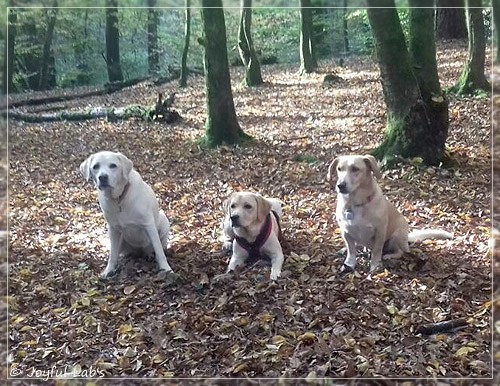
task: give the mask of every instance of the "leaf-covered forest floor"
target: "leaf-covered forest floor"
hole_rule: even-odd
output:
[[[30,112],[132,104],[154,104],[157,92],[177,92],[174,107],[184,119],[172,125],[139,121],[106,122],[102,120],[32,124],[13,121],[9,124],[10,173],[9,338],[10,374],[28,377],[36,370],[89,374],[93,370],[108,377],[445,377],[488,377],[492,376],[491,255],[488,250],[491,222],[491,99],[450,96],[450,128],[447,146],[457,165],[448,169],[405,165],[384,172],[380,183],[388,198],[401,210],[413,228],[438,227],[455,233],[452,241],[430,241],[412,246],[412,252],[370,279],[367,258],[360,258],[356,273],[341,275],[343,245],[334,217],[336,196],[325,181],[328,164],[338,154],[370,152],[383,136],[385,110],[377,67],[371,58],[348,58],[346,69],[335,67],[333,62],[321,62],[321,73],[298,77],[296,68],[279,65],[263,67],[265,86],[249,89],[240,86],[242,68],[232,69],[233,91],[240,126],[256,140],[247,146],[201,150],[194,142],[203,135],[205,112],[203,77],[189,78],[189,88],[178,90],[175,82],[158,87],[145,83],[112,95],[23,109]],[[105,281],[98,278],[107,260],[106,224],[98,206],[95,189],[80,176],[78,166],[89,154],[104,149],[119,150],[134,160],[135,167],[153,188],[173,225],[167,257],[182,280],[172,286],[162,279],[153,260],[137,259],[124,261],[120,273]],[[269,266],[255,266],[229,279],[217,281],[213,278],[226,270],[227,258],[221,254],[220,232],[224,200],[234,190],[252,190],[284,200],[285,263],[278,283],[269,282]],[[440,45],[439,66],[442,87],[451,86],[458,77],[467,54],[465,45]],[[454,332],[423,336],[414,332],[420,324],[465,318],[469,326]],[[344,79],[340,84],[322,86],[323,75],[334,70]]]

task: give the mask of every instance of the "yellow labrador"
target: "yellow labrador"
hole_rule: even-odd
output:
[[[232,250],[232,255],[227,270],[229,272],[244,264],[249,257],[258,258],[265,255],[271,259],[271,271],[270,278],[275,281],[280,275],[284,258],[280,241],[281,230],[279,222],[282,216],[282,209],[280,201],[274,198],[265,198],[258,194],[247,192],[236,192],[231,195],[226,203],[226,214],[223,225],[223,248],[227,251]]]
[[[120,254],[125,255],[135,252],[140,252],[150,255],[154,254],[160,269],[169,272],[173,271],[167,261],[164,251],[167,245],[170,227],[169,221],[165,215],[159,208],[158,201],[151,187],[145,183],[137,171],[133,169],[133,162],[120,152],[103,151],[90,155],[80,166],[80,170],[86,180],[92,178],[97,189],[99,203],[107,222],[111,248],[107,265],[101,276],[106,277],[115,270]]]
[[[387,200],[374,177],[380,178],[381,174],[376,159],[370,155],[348,155],[335,158],[329,165],[327,179],[336,190],[338,194],[336,212],[336,219],[338,223],[347,248],[347,256],[344,263],[347,268],[354,269],[356,264],[356,246],[364,246],[371,249],[371,258],[370,269],[373,273],[382,264],[382,258],[400,258],[404,252],[409,252],[409,242],[434,238],[439,238],[443,239],[452,238],[452,234],[445,231],[430,229],[416,230],[410,233],[407,221],[394,205]],[[336,171],[337,177],[336,183],[333,180],[333,175]]]

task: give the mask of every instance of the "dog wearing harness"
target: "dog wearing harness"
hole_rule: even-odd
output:
[[[239,266],[252,264],[263,258],[269,258],[271,262],[271,279],[276,280],[280,275],[284,258],[280,242],[281,236],[280,220],[282,216],[282,210],[280,200],[273,198],[265,198],[258,194],[247,192],[238,192],[232,194],[226,203],[226,214],[223,226],[224,251],[231,251],[231,256],[227,270],[229,273]]]

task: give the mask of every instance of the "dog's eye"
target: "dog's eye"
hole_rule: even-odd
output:
[[[230,207],[232,209],[233,209],[237,206],[235,204],[231,204]]]
[[[95,163],[97,164],[94,164],[92,168],[94,169],[92,170],[98,170],[100,166],[99,163]]]
[[[109,168],[113,169],[118,167],[117,166],[115,163],[111,163],[109,166]]]
[[[250,209],[253,207],[249,204],[245,204],[244,207],[246,209]]]

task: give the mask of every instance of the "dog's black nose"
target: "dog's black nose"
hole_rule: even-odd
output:
[[[239,217],[241,216],[237,215],[234,215],[230,216],[230,221],[231,219],[232,226],[238,226],[239,224]]]
[[[345,182],[342,182],[337,184],[337,190],[341,193],[343,194],[347,193],[347,186]]]
[[[99,182],[102,184],[108,184],[108,176],[106,175],[100,175],[98,178]]]

